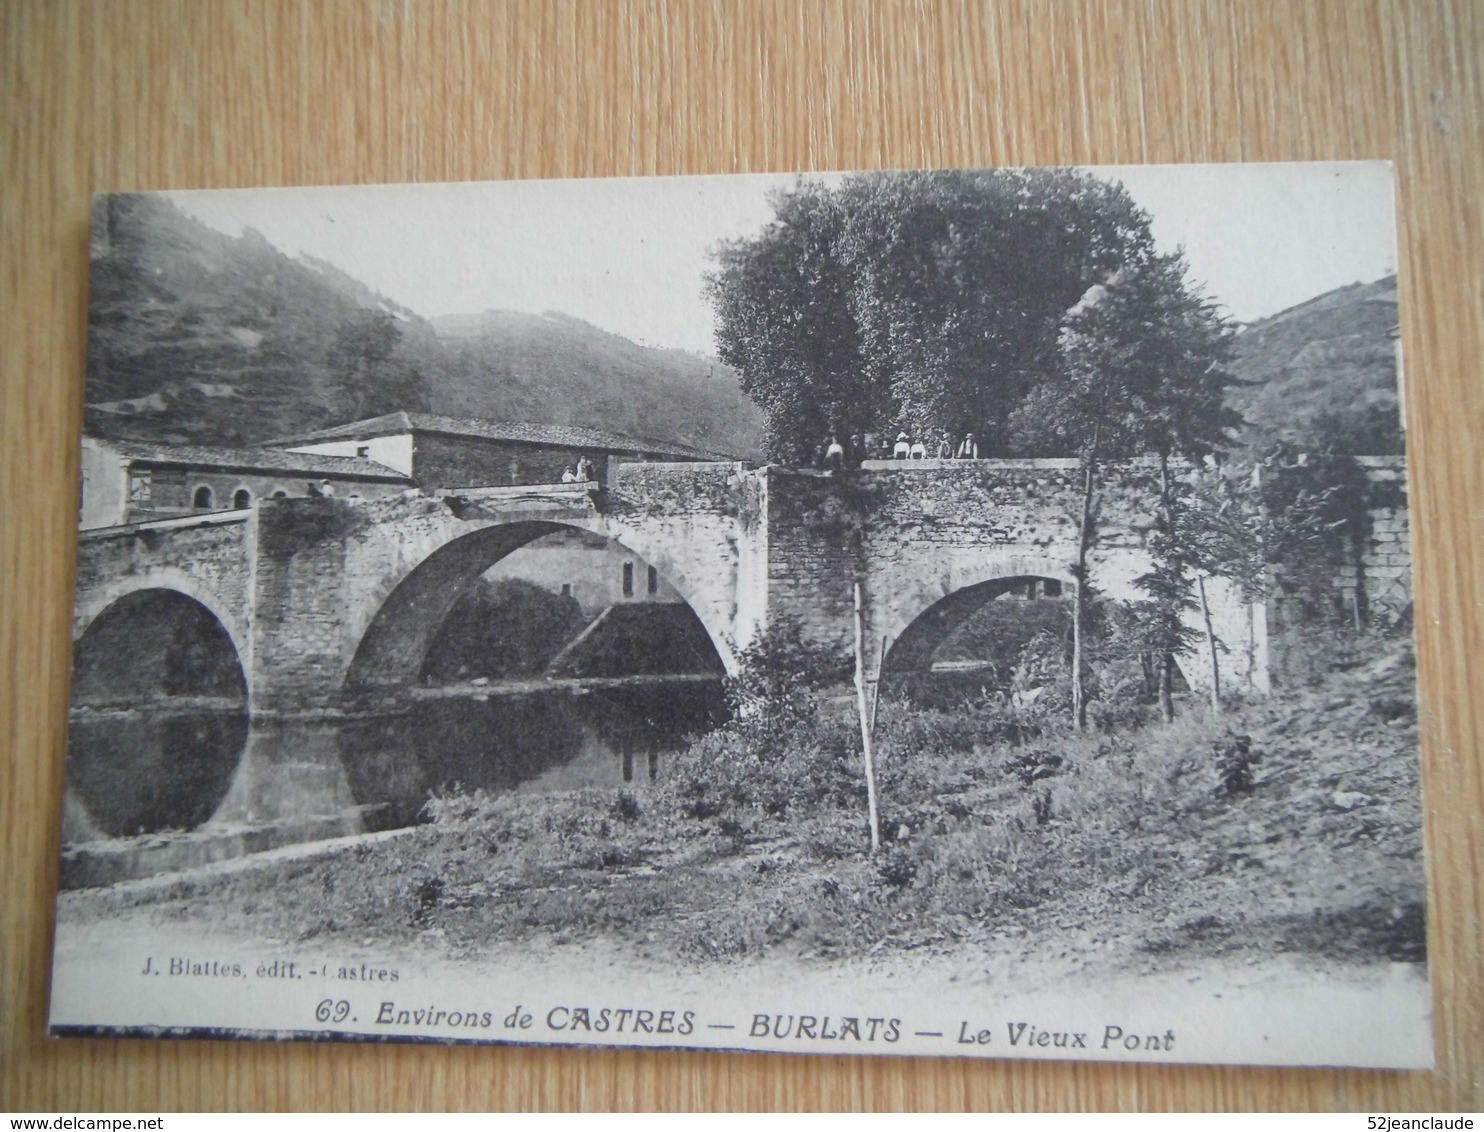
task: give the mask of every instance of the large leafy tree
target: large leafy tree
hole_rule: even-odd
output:
[[[1188,281],[1182,256],[1156,254],[1146,216],[1120,186],[1066,169],[869,174],[850,177],[833,189],[805,181],[774,199],[775,221],[757,237],[723,244],[706,286],[717,314],[717,346],[770,421],[765,446],[773,459],[798,460],[830,430],[977,433],[981,454],[1076,456],[1082,472],[1073,656],[1075,716],[1086,723],[1084,635],[1092,629],[1088,560],[1096,535],[1101,473],[1107,463],[1148,455],[1159,457],[1161,511],[1169,553],[1150,575],[1156,601],[1172,627],[1189,605],[1190,568],[1176,554],[1170,460],[1199,459],[1225,447],[1240,418],[1225,405],[1232,329]],[[1168,650],[1185,641],[1172,630]]]
[[[1065,314],[1085,291],[1126,263],[1150,256],[1148,220],[1122,188],[1074,170],[979,170],[856,175],[832,189],[806,180],[773,198],[775,221],[757,237],[722,244],[706,286],[717,315],[717,346],[722,359],[739,370],[744,389],[768,416],[767,452],[775,459],[797,459],[830,431],[977,432],[983,453],[1014,451],[1006,424],[1014,408],[1056,366]]]
[[[757,238],[721,245],[716,254],[718,268],[707,280],[707,292],[716,311],[720,360],[739,368],[745,393],[764,410],[767,425],[762,445],[771,459],[800,463],[830,428],[851,432],[868,427],[883,389],[870,380],[860,349],[860,334],[851,309],[850,278],[841,256],[846,214],[839,196],[816,184],[803,182],[772,200],[777,220]]]

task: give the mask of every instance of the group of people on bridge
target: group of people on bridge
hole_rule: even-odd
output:
[[[814,453],[815,466],[828,471],[840,471],[858,468],[868,459],[898,460],[955,459],[979,459],[979,448],[974,432],[967,432],[956,445],[949,430],[944,430],[939,439],[932,447],[921,437],[914,441],[906,431],[899,432],[894,445],[888,447],[883,438],[876,453],[871,453],[871,447],[860,434],[853,434],[842,444],[837,433],[831,433],[824,445],[817,446]]]
[[[582,482],[584,483],[593,481],[593,463],[585,454],[580,457],[575,466],[571,465],[566,466],[561,478],[562,483]]]

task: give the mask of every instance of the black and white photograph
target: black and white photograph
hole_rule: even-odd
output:
[[[798,1053],[1417,1068],[1433,1065],[1394,177],[1386,162],[901,171],[98,194],[93,201],[71,695],[50,1017],[52,1034],[686,1047]]]

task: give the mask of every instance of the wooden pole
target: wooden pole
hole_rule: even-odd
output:
[[[1217,645],[1204,581],[1204,575],[1197,573],[1198,590],[1207,646],[1211,684],[1210,703],[1213,714],[1221,715],[1221,692]]]
[[[859,715],[862,735],[864,766],[867,785],[871,851],[878,852],[880,842],[876,787],[872,743],[871,713],[867,703],[865,672],[863,591],[860,583],[856,582],[854,588],[855,652],[855,679]]]
[[[882,638],[875,679],[874,693],[871,700],[870,729],[873,739],[882,688],[882,678],[884,663],[884,656],[887,646],[888,638],[884,634]]]

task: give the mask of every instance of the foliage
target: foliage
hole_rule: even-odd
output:
[[[1213,762],[1218,778],[1217,793],[1229,797],[1250,794],[1255,786],[1254,766],[1262,759],[1261,752],[1253,749],[1251,736],[1243,734],[1238,734],[1212,744]]]
[[[1026,451],[1035,454],[1073,454],[1089,465],[1149,454],[1198,458],[1224,447],[1241,419],[1225,405],[1232,330],[1213,305],[1188,284],[1183,256],[1153,254],[1123,265],[1103,282],[1090,287],[1068,313],[1059,340],[1058,365],[1015,411],[1011,421]]]
[[[1264,547],[1268,534],[1260,492],[1255,489],[1251,469],[1239,465],[1228,468],[1201,469],[1179,480],[1176,500],[1181,510],[1179,523],[1188,548],[1186,553],[1193,568],[1208,577],[1223,577],[1235,584],[1245,602],[1259,602],[1266,596],[1268,568]]]
[[[1297,600],[1311,618],[1321,614],[1333,593],[1333,575],[1337,566],[1354,564],[1370,532],[1369,498],[1370,486],[1364,469],[1349,455],[1334,453],[1300,454],[1285,446],[1278,446],[1261,462],[1261,501],[1265,517],[1263,556],[1267,564],[1279,574],[1285,594]]]
[[[738,654],[739,670],[724,681],[724,692],[733,717],[732,728],[750,741],[764,745],[781,738],[814,711],[814,692],[850,679],[850,662],[838,655],[837,650],[805,641],[799,623],[781,621],[769,627]]]
[[[422,676],[436,682],[472,676],[497,677],[539,673],[587,622],[575,597],[555,594],[521,578],[507,578],[489,582],[482,579],[455,604],[430,648]]]
[[[760,814],[778,817],[810,808],[848,809],[859,813],[864,831],[866,790],[860,756],[858,724],[850,711],[823,711],[817,703],[814,710],[794,719],[789,728],[734,726],[701,737],[683,754],[673,759],[667,775],[681,811],[692,817],[704,818],[718,816],[747,820]]]
[[[1085,727],[1091,603],[1087,561],[1097,535],[1099,476],[1105,463],[1153,453],[1161,459],[1161,514],[1154,569],[1139,582],[1150,594],[1149,647],[1163,655],[1164,683],[1167,689],[1174,656],[1185,639],[1181,618],[1187,603],[1191,563],[1176,531],[1167,462],[1173,457],[1200,459],[1225,446],[1241,419],[1225,405],[1232,330],[1213,305],[1188,285],[1182,256],[1151,254],[1122,266],[1103,283],[1090,287],[1069,313],[1059,341],[1059,364],[1052,379],[1040,384],[1012,414],[1012,423],[1029,451],[1075,453],[1082,464],[1083,498],[1078,524],[1080,545],[1071,571],[1076,576],[1072,710],[1078,725]]]
[[[667,777],[676,807],[693,818],[724,816],[731,822],[759,814],[782,816],[801,806],[852,806],[857,798],[864,812],[865,785],[860,760],[860,733],[853,700],[823,698],[849,676],[848,665],[831,649],[806,642],[797,623],[776,624],[741,652],[739,671],[724,680],[723,689],[731,717],[725,726],[696,740],[686,752],[671,759]],[[740,836],[740,825],[728,836]]]
[[[361,310],[346,318],[338,327],[327,350],[326,359],[331,371],[334,394],[349,419],[362,419],[398,411],[416,411],[426,409],[426,397],[418,370],[394,355],[403,335],[399,322],[390,314],[381,310]]]
[[[1126,262],[1149,255],[1148,219],[1119,187],[1074,170],[970,170],[856,175],[834,189],[804,180],[772,200],[776,219],[761,235],[721,245],[706,288],[717,315],[720,358],[738,369],[744,389],[769,417],[766,447],[772,458],[797,462],[830,431],[888,433],[901,426],[915,434],[976,431],[983,455],[1010,451],[1004,427],[1008,414],[1054,365],[1064,314],[1090,286]]]
[[[1070,659],[1067,653],[1067,643],[1064,636],[1043,630],[1034,635],[1021,651],[1012,670],[1012,695],[1017,696],[1022,704],[1032,702],[1040,713],[1068,707],[1069,693]],[[1027,699],[1035,693],[1034,701]]]
[[[819,185],[801,181],[793,190],[773,198],[776,220],[758,239],[722,245],[717,254],[719,269],[707,279],[707,293],[716,311],[718,357],[739,369],[744,392],[765,411],[766,423],[763,446],[769,457],[800,465],[831,427],[854,431],[864,427],[865,407],[881,399],[887,391],[867,379],[850,297],[850,277],[841,255],[847,217],[840,197]]]

